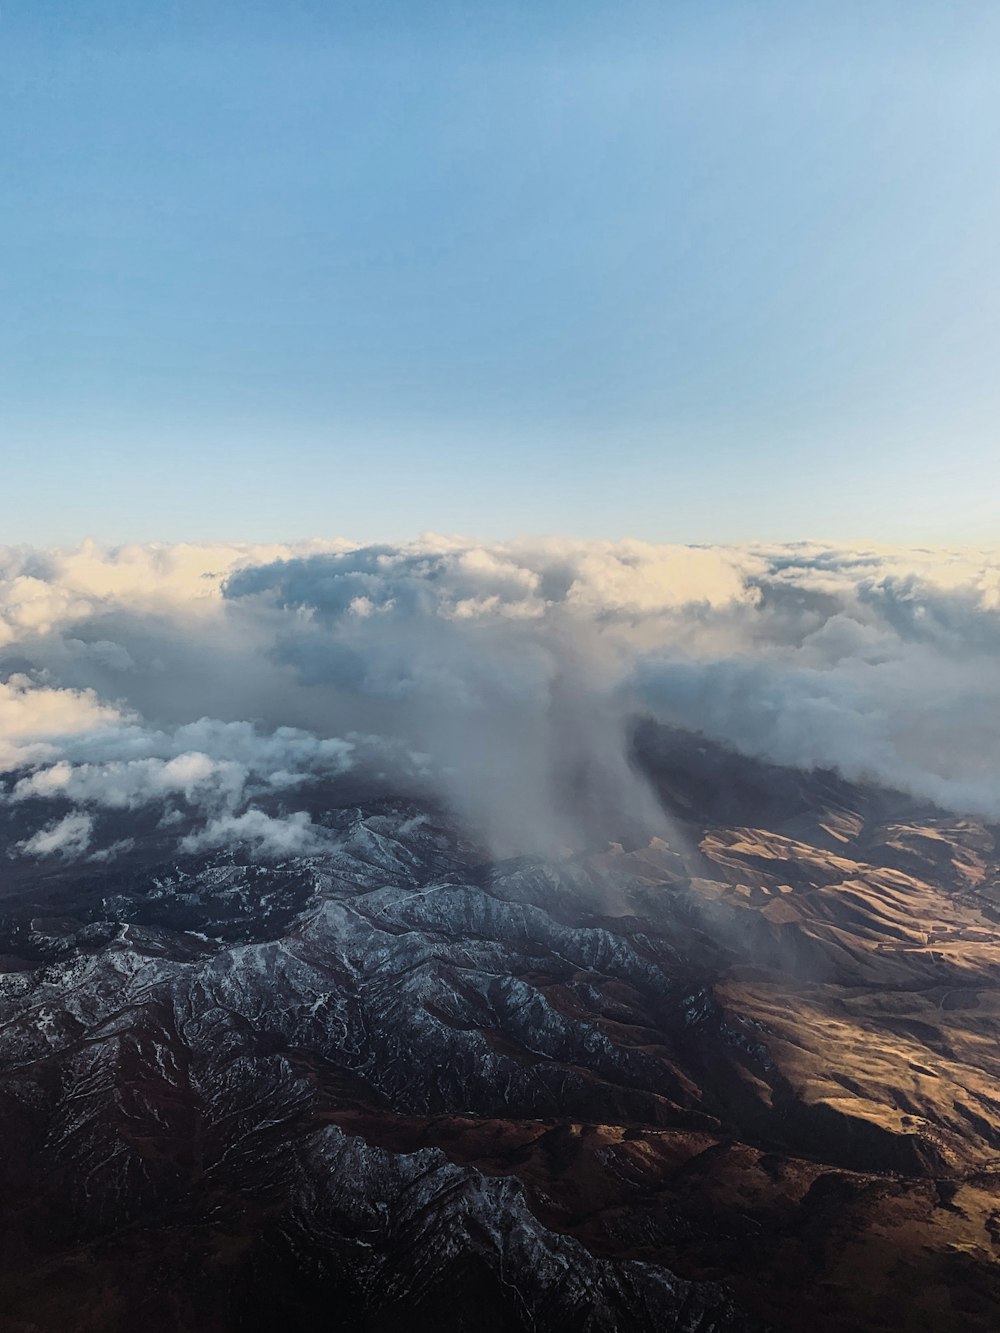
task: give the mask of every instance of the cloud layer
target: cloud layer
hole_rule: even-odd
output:
[[[431,537],[407,546],[146,547],[68,552],[0,551],[0,768],[7,773],[4,802],[56,811],[20,844],[23,855],[101,856],[100,812],[161,808],[164,821],[183,817],[185,850],[242,844],[261,854],[316,853],[324,844],[323,830],[294,801],[305,784],[356,769],[391,782],[426,783],[499,853],[542,850],[657,828],[663,819],[627,751],[628,719],[643,711],[782,764],[836,768],[849,778],[878,780],[958,810],[1000,819],[1000,552],[820,546],[714,548],[555,541],[493,545]]]

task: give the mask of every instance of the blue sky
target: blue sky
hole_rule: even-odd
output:
[[[997,535],[1000,309],[1000,10],[994,4],[742,2],[403,3],[8,0],[0,7],[3,113],[0,129],[0,541],[412,536],[427,528],[496,538],[525,531],[703,541],[816,537],[930,541],[987,540]]]

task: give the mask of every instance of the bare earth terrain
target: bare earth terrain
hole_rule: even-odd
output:
[[[376,793],[315,788],[311,813],[341,835],[335,854],[255,867],[226,856],[176,858],[152,828],[119,865],[81,868],[6,862],[0,944],[0,1106],[2,1217],[0,1319],[15,1333],[290,1329],[791,1330],[819,1333],[983,1333],[1000,1327],[1000,868],[994,830],[891,793],[740,760],[692,736],[643,727],[635,749],[672,819],[667,837],[550,862],[491,862],[434,811]]]

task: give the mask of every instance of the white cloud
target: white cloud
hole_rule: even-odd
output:
[[[272,817],[257,808],[251,808],[238,815],[225,815],[210,820],[203,829],[182,839],[181,850],[192,853],[223,848],[248,847],[257,855],[269,859],[316,854],[331,848],[332,840],[325,830],[314,825],[308,813],[301,811],[282,817]]]
[[[40,829],[17,846],[27,856],[38,857],[58,855],[66,859],[74,859],[84,853],[90,845],[93,831],[93,819],[83,812],[73,812],[63,818]]]
[[[72,553],[0,551],[0,768],[17,769],[7,797],[66,800],[80,812],[161,804],[163,820],[200,817],[213,838],[241,837],[259,849],[286,836],[309,845],[316,832],[281,819],[273,832],[254,801],[357,766],[415,781],[418,768],[500,852],[561,845],[628,819],[647,825],[657,817],[645,785],[632,769],[626,740],[629,714],[644,709],[781,764],[827,766],[903,788],[954,807],[1000,817],[1000,552],[811,545],[722,548],[557,540],[486,545],[432,536],[407,545],[279,547],[83,547]]]
[[[68,689],[39,684],[22,673],[15,673],[0,683],[0,773],[53,752],[53,741],[97,731],[122,722],[122,713],[115,706],[101,701],[92,689]]]
[[[0,548],[0,643],[48,632],[115,606],[148,610],[182,606],[189,612],[193,606],[217,599],[222,581],[237,568],[305,553],[350,549],[351,544],[343,541],[297,543],[293,545],[205,544],[133,544],[107,549],[89,540],[73,550],[37,550],[21,547]]]
[[[205,753],[187,752],[167,761],[153,758],[95,764],[73,765],[63,760],[19,780],[13,788],[10,799],[20,801],[32,798],[62,798],[78,804],[90,804],[115,809],[131,809],[171,797],[181,797],[192,804],[232,806],[239,802],[249,774],[241,764],[215,760]]]
[[[313,778],[335,776],[350,769],[354,744],[337,738],[322,739],[286,726],[264,734],[248,723],[226,723],[204,718],[166,733],[129,725],[87,736],[63,739],[63,751],[70,756],[51,764],[40,764],[13,784],[8,799],[17,802],[33,799],[62,799],[78,804],[114,809],[134,809],[144,805],[178,800],[212,811],[238,808],[248,790],[286,790]],[[79,754],[92,754],[93,761],[71,762]]]

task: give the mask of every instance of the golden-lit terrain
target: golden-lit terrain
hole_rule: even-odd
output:
[[[992,830],[965,818],[905,819],[905,800],[838,784],[837,797],[855,802],[781,820],[780,827],[684,826],[698,850],[676,853],[661,842],[590,859],[595,894],[627,882],[630,908],[615,900],[613,912],[666,913],[701,924],[708,954],[720,947],[734,957],[701,986],[686,1025],[658,1020],[637,992],[593,973],[573,979],[599,988],[605,1004],[599,1027],[617,1044],[639,1049],[661,1061],[672,1103],[665,1120],[703,1112],[704,1125],[685,1129],[633,1123],[517,1122],[445,1116],[417,1119],[355,1108],[331,1113],[346,1130],[402,1151],[434,1144],[456,1161],[522,1178],[541,1219],[580,1238],[598,1254],[664,1263],[685,1276],[730,1281],[741,1304],[782,1329],[964,1332],[996,1329],[1000,1310],[1000,878]],[[534,976],[554,1008],[573,1014],[573,987]],[[802,792],[812,800],[817,785],[806,780]]]

